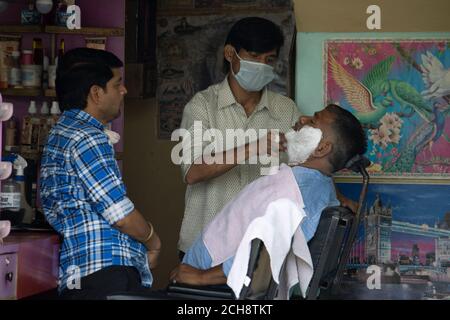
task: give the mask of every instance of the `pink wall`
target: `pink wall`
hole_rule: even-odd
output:
[[[125,27],[125,0],[77,0],[76,4],[80,6],[82,19],[81,26],[90,27]],[[10,3],[8,9],[4,12],[0,14],[0,25],[15,25],[20,24],[20,12],[26,5],[26,1],[19,0],[19,3]],[[27,109],[31,98],[25,97],[6,97],[5,100],[14,103],[15,110],[13,115],[20,120],[27,113]],[[124,37],[108,37],[106,49],[115,54],[124,62]],[[23,34],[22,41],[22,50],[27,49],[31,49],[33,37],[37,37],[41,38],[49,56],[51,36],[47,34]],[[57,35],[57,45],[62,37],[65,41],[66,51],[73,48],[85,46],[84,36],[74,35]],[[122,137],[121,141],[115,146],[116,151],[123,152],[123,121],[123,111],[121,117],[115,120],[112,125],[113,130],[118,132]],[[39,110],[43,101],[48,101],[50,106],[52,98],[39,97],[35,98]]]

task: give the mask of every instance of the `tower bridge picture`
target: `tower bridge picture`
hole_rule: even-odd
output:
[[[400,299],[450,299],[450,197],[450,185],[379,183],[381,184],[370,184],[363,216],[347,266],[347,270],[344,277],[339,298],[344,299]],[[359,184],[338,184],[338,188],[345,190],[346,196],[356,199],[360,191]],[[372,291],[367,285],[369,280],[373,281],[374,269],[367,268],[373,265],[380,267],[380,288]]]
[[[404,221],[394,220],[392,216],[393,210],[391,205],[384,206],[378,193],[374,202],[370,208],[366,208],[364,223],[364,231],[356,240],[348,264],[348,269],[361,269],[373,264],[395,264],[398,271],[402,274],[414,272],[417,273],[438,274],[442,275],[440,279],[447,279],[446,281],[450,282],[450,213],[446,213],[441,223],[435,223],[434,227],[426,224],[416,224]],[[420,261],[420,249],[418,243],[408,250],[396,250],[401,252],[394,260],[392,256],[392,232],[430,238],[434,239],[434,252],[427,252],[425,261]]]

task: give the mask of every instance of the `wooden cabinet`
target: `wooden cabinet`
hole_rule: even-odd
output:
[[[17,252],[9,252],[11,253],[0,254],[0,300],[15,299],[17,296]],[[17,246],[10,248],[11,251],[17,251]]]
[[[58,234],[37,232],[12,232],[5,240],[3,245],[0,245],[0,299],[20,299],[24,298],[48,291],[57,287],[58,283],[59,252],[60,242]]]

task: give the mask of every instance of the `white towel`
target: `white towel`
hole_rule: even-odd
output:
[[[11,225],[10,221],[6,220],[2,220],[4,221],[0,221],[0,245],[4,244],[3,243],[3,239],[7,237],[9,235],[11,227]]]
[[[276,298],[285,300],[289,298],[289,291],[295,284],[299,283],[304,297],[313,273],[313,266],[306,240],[300,227],[300,224],[306,214],[296,203],[287,198],[283,198],[272,202],[268,205],[265,214],[253,220],[248,227],[246,232],[238,248],[230,271],[227,279],[227,283],[238,298],[244,284],[248,285],[250,280],[246,276],[251,247],[251,243],[253,239],[257,238],[263,241],[270,258],[270,263],[273,279],[279,286],[279,292]],[[284,260],[286,259],[286,267],[282,270]]]
[[[248,185],[231,201],[221,210],[206,228],[203,236],[203,240],[207,248],[212,260],[212,266],[219,265],[234,256],[249,226],[255,218],[265,215],[268,207],[271,203],[280,199],[290,199],[299,208],[303,209],[304,205],[302,196],[292,170],[289,166],[282,164],[279,171],[275,174],[259,178]]]
[[[108,136],[109,142],[112,146],[113,145],[119,142],[121,137],[120,136],[117,132],[108,129],[104,129],[105,134]]]

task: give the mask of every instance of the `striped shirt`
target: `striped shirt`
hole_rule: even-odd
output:
[[[277,129],[281,132],[288,132],[299,118],[300,114],[295,103],[289,98],[270,91],[265,88],[260,101],[251,115],[247,117],[243,106],[237,102],[231,90],[227,77],[223,82],[211,86],[205,90],[197,93],[185,107],[181,127],[194,136],[194,121],[201,121],[203,132],[208,129],[216,129],[225,136],[227,129]],[[240,191],[248,184],[261,176],[261,168],[268,165],[244,163],[237,166],[220,176],[206,181],[187,186],[185,198],[185,209],[178,246],[180,251],[186,251],[193,243],[202,230],[223,207]],[[202,155],[202,150],[212,142],[204,141],[199,145],[191,142],[191,148],[186,151],[191,153],[191,159],[195,160]],[[181,163],[182,175],[184,180],[191,165],[190,163]],[[280,161],[286,163],[287,157],[282,153]]]
[[[84,277],[106,267],[114,265],[136,267],[141,276],[142,285],[151,286],[152,278],[144,245],[111,226],[134,210],[134,204],[127,198],[125,188],[114,155],[114,151],[104,131],[104,126],[92,116],[81,110],[73,109],[64,112],[58,122],[51,130],[42,158],[40,191],[45,216],[54,229],[62,235],[63,241],[60,253],[59,284],[60,291],[67,287],[68,282],[73,281],[74,277]]]

